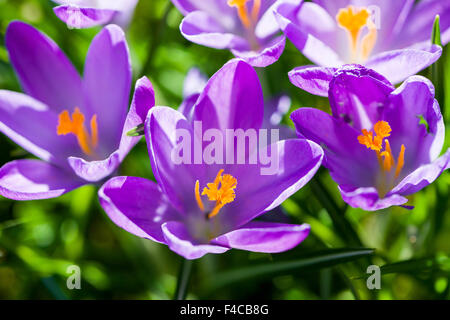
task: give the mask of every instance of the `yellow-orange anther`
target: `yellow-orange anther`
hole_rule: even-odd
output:
[[[201,195],[206,195],[210,201],[215,201],[215,206],[212,211],[208,214],[208,218],[211,218],[217,215],[222,207],[228,203],[233,202],[236,196],[235,191],[237,184],[237,179],[232,176],[228,174],[222,175],[224,170],[222,168],[218,173],[215,179],[212,183],[208,183],[204,189]],[[197,203],[200,209],[204,212],[204,208],[199,191],[199,183],[197,180],[195,187],[195,195]]]
[[[405,147],[402,143],[401,149],[397,162],[395,177],[396,178],[398,178],[400,174],[402,169],[404,166],[404,161]]]
[[[390,144],[388,140],[386,140],[385,143],[386,146],[384,151],[380,154],[383,158],[384,156],[383,167],[384,171],[389,172],[391,171],[391,169],[395,164],[391,149]]]
[[[361,43],[362,49],[361,56],[364,61],[368,59],[375,46],[377,40],[378,34],[377,29],[374,23],[369,19],[367,23],[367,24],[369,31],[363,38]]]
[[[339,25],[340,26],[348,31],[351,37],[353,47],[356,49],[358,37],[361,30],[367,23],[370,16],[370,14],[367,9],[363,8],[359,10],[355,10],[354,6],[349,6],[344,9],[340,9],[336,17],[336,19]]]
[[[391,129],[389,125],[386,121],[379,121],[374,125],[375,137],[372,132],[362,128],[362,135],[358,136],[359,143],[364,145],[368,148],[377,152],[381,151],[382,147],[383,139],[384,139],[390,136]]]
[[[336,19],[338,25],[347,31],[350,39],[352,57],[350,62],[361,62],[366,61],[374,48],[377,40],[377,28],[370,18],[370,12],[364,7],[356,9],[354,6],[349,6],[339,10]],[[359,39],[361,32],[364,27],[368,27],[368,32],[359,43]]]
[[[392,130],[388,122],[384,121],[378,121],[374,126],[374,130],[376,135],[378,138],[383,139],[389,137],[392,131]]]
[[[259,14],[261,5],[261,0],[254,0],[253,3],[253,7],[250,15],[248,11],[247,4],[248,0],[229,0],[227,4],[231,7],[236,7],[238,14],[239,17],[243,25],[247,28],[253,27],[255,26],[258,19]]]
[[[201,211],[204,211],[204,206],[200,195],[199,188],[199,181],[197,180],[195,184],[195,197],[197,204]]]
[[[362,135],[358,136],[358,140],[360,144],[365,145],[366,147],[375,151],[380,151],[381,149],[381,145],[376,144],[374,141],[372,132],[365,129],[362,129]]]
[[[261,0],[254,0],[252,11],[252,18],[254,22],[258,20],[260,10],[261,6]]]
[[[61,135],[74,134],[77,138],[78,143],[83,152],[88,155],[93,155],[93,149],[97,146],[98,142],[98,133],[97,118],[95,114],[92,118],[90,122],[91,136],[85,127],[84,124],[85,117],[83,113],[76,107],[71,118],[69,112],[65,110],[59,114],[59,117],[57,129],[57,135]]]

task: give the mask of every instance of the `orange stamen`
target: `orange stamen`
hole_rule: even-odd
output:
[[[385,195],[388,190],[394,185],[394,180],[398,178],[404,165],[405,146],[401,145],[401,149],[396,163],[395,159],[392,152],[389,140],[387,139],[391,134],[392,130],[387,121],[378,121],[374,126],[375,137],[372,132],[362,128],[362,135],[358,136],[359,143],[365,146],[369,149],[376,151],[378,161],[382,170],[385,174],[384,177],[385,181],[380,184],[378,189],[381,195]],[[392,170],[393,167],[396,167],[395,174],[395,178],[389,174]],[[385,145],[384,151],[382,151],[383,141]]]
[[[357,40],[361,30],[366,24],[369,17],[370,17],[370,13],[364,8],[358,11],[352,6],[349,6],[345,9],[340,9],[336,17],[337,23],[338,21],[339,26],[347,30],[351,37],[352,42],[352,46],[356,49],[357,44]]]
[[[402,169],[404,166],[404,162],[405,146],[402,144],[400,153],[397,161],[397,165],[396,169],[395,178],[398,178],[400,174]]]
[[[212,218],[218,214],[221,208],[225,205],[234,201],[236,196],[235,191],[237,184],[237,179],[232,176],[228,174],[222,175],[223,169],[218,172],[214,181],[214,182],[206,184],[208,186],[204,188],[201,195],[206,195],[210,201],[215,201],[215,206],[212,211],[208,214],[208,218]],[[204,212],[204,208],[199,191],[199,182],[197,179],[195,186],[195,195],[197,203],[200,209]]]
[[[254,22],[258,20],[261,4],[261,0],[254,0],[252,11],[252,18]]]
[[[361,43],[362,43],[362,51],[361,56],[364,61],[368,59],[375,46],[377,39],[378,33],[375,24],[369,19],[367,23],[368,28],[369,30],[368,34],[364,36]]]
[[[238,14],[239,17],[243,25],[248,29],[255,26],[258,19],[261,6],[261,0],[254,0],[252,10],[250,15],[248,11],[246,3],[251,0],[229,0],[227,4],[231,7],[236,7]]]
[[[395,164],[394,158],[393,157],[392,152],[389,141],[386,138],[385,145],[385,151],[380,154],[383,158],[384,156],[383,167],[384,171],[389,172],[391,171],[391,169]]]
[[[199,181],[197,180],[195,184],[195,198],[197,202],[197,204],[201,211],[204,211],[204,206],[200,195],[199,188]]]
[[[98,144],[98,130],[97,119],[97,115],[93,115],[90,122],[91,132],[92,143],[95,148]]]
[[[59,114],[59,118],[57,128],[57,135],[61,135],[74,134],[77,138],[78,143],[83,152],[88,155],[93,155],[93,149],[97,146],[98,142],[98,133],[97,120],[96,115],[93,116],[90,123],[92,136],[90,136],[84,125],[85,118],[77,106],[72,114],[72,117],[70,117],[69,112],[65,110]]]
[[[377,29],[374,23],[370,19],[370,13],[365,7],[357,9],[351,5],[346,8],[340,9],[336,16],[336,20],[339,26],[346,30],[348,32],[350,40],[352,56],[352,62],[357,62],[361,60],[367,60],[375,45],[377,38]],[[361,32],[364,27],[368,27],[369,33],[363,37],[361,44],[361,54],[358,53],[358,49],[359,39]]]

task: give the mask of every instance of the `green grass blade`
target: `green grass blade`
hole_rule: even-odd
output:
[[[206,282],[209,286],[208,290],[214,291],[227,285],[250,279],[289,273],[293,273],[310,269],[318,270],[322,268],[327,268],[372,255],[375,250],[364,248],[362,249],[331,249],[319,252],[291,261],[267,262],[263,264],[232,270],[217,274],[215,274],[213,279],[208,279]]]

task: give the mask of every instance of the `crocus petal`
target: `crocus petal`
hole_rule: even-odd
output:
[[[341,185],[347,185],[352,186],[356,185],[365,186],[374,186],[375,178],[374,174],[379,168],[376,158],[371,151],[359,144],[357,137],[360,133],[343,121],[335,118],[320,110],[311,108],[301,108],[291,113],[291,118],[295,125],[299,136],[313,141],[320,145],[324,150],[325,154],[324,166],[329,170],[334,181]]]
[[[119,148],[119,160],[122,161],[129,152],[139,141],[141,137],[128,137],[127,132],[139,125],[144,123],[149,110],[155,105],[155,95],[152,84],[147,77],[143,77],[136,82],[134,95],[130,109],[128,113],[122,133],[122,136]]]
[[[203,11],[215,17],[218,21],[222,20],[228,20],[232,18],[235,13],[235,8],[229,6],[226,1],[215,1],[193,0],[171,0],[172,2],[180,11],[185,16],[192,12],[197,11]],[[230,22],[222,22],[225,24],[230,24]]]
[[[430,35],[436,15],[440,15],[440,25],[442,41],[445,46],[450,40],[450,2],[443,0],[424,0],[417,3],[414,7],[411,14],[408,17],[407,22],[404,27],[398,35],[397,40],[403,47],[411,45],[415,42],[429,41]]]
[[[374,211],[384,209],[393,206],[398,206],[403,205],[408,202],[408,199],[398,194],[390,194],[382,199],[379,198],[377,190],[373,187],[369,188],[359,188],[351,190],[346,190],[340,186],[340,190],[343,200],[351,206],[356,208],[360,208],[366,211]]]
[[[400,83],[408,77],[416,74],[427,67],[431,65],[439,59],[442,53],[442,48],[435,45],[427,45],[423,48],[410,48],[391,51],[381,53],[372,57],[365,65],[386,77],[392,84]]]
[[[292,84],[312,94],[324,97],[328,97],[329,84],[333,78],[333,76],[337,69],[335,68],[331,68],[308,66],[302,66],[295,69],[289,72],[289,78]]]
[[[195,143],[201,143],[198,137],[193,133],[191,125],[181,113],[169,107],[162,107],[156,106],[150,110],[145,125],[145,134],[154,175],[161,188],[168,197],[173,205],[181,212],[198,211],[198,207],[195,203],[194,194],[195,181],[198,180],[204,181],[204,173],[203,166],[199,165],[184,163],[179,163],[174,160],[173,152],[175,151],[180,139],[177,135],[183,129],[189,134],[189,138],[196,141],[192,141],[186,142],[191,146]],[[192,146],[191,151],[195,152]]]
[[[167,222],[162,225],[162,229],[165,237],[165,242],[171,250],[189,260],[201,258],[203,256],[208,253],[220,254],[225,252],[229,250],[229,248],[223,246],[210,244],[201,244],[192,239],[185,225],[181,222],[171,221],[172,222]]]
[[[113,173],[118,167],[120,163],[120,156],[119,151],[114,151],[110,156],[103,160],[99,160],[89,161],[83,158],[79,157],[69,157],[67,160],[70,166],[78,177],[90,182],[96,182],[101,180],[107,177]]]
[[[223,133],[227,129],[236,129],[240,128],[245,130],[251,128],[256,130],[260,128],[263,119],[264,105],[263,92],[256,72],[250,65],[240,60],[232,60],[226,64],[215,74],[210,78],[195,107],[193,121],[202,121],[203,131],[211,128],[220,129]]]
[[[284,50],[285,46],[285,36],[281,36],[276,38],[268,45],[258,52],[254,51],[246,51],[232,50],[232,53],[237,57],[244,60],[251,65],[255,67],[265,67],[274,63],[279,59]]]
[[[5,134],[22,147],[36,156],[46,161],[57,163],[63,166],[67,165],[65,159],[67,156],[79,153],[79,148],[75,139],[70,136],[57,136],[57,130],[58,116],[46,105],[25,94],[4,90],[0,90],[0,131]]]
[[[233,33],[228,29],[218,23],[215,18],[206,12],[202,11],[196,11],[188,14],[182,21],[180,29],[183,36],[190,41],[198,44],[218,49],[241,49],[239,50],[249,49],[249,45],[245,39]]]
[[[117,25],[109,25],[103,29],[93,40],[89,49],[86,60],[84,74],[84,88],[87,98],[87,104],[93,114],[97,114],[99,141],[99,147],[102,149],[100,154],[109,154],[118,148],[122,133],[119,128],[123,128],[127,112],[131,82],[131,66],[128,48],[123,31]]]
[[[323,151],[316,143],[303,139],[294,139],[276,142],[268,147],[272,156],[272,164],[259,164],[236,165],[232,174],[237,179],[236,198],[232,203],[227,204],[215,218],[222,229],[223,233],[230,231],[247,223],[262,214],[277,207],[285,200],[304,186],[314,175],[322,163],[323,155]],[[260,150],[263,154],[267,154],[267,150]]]
[[[262,39],[267,38],[273,35],[279,31],[279,28],[274,12],[278,6],[282,3],[281,1],[271,0],[262,1],[260,13],[260,17],[257,24],[255,28],[255,34],[257,38]]]
[[[68,27],[73,28],[79,29],[84,28],[88,28],[99,25],[105,24],[111,21],[118,11],[104,9],[88,8],[81,8],[77,6],[69,5],[61,5],[63,6],[58,6],[53,9],[57,17],[67,24]]]
[[[178,109],[179,112],[183,114],[186,119],[190,121],[192,119],[193,109],[200,95],[201,94],[194,94],[186,98],[185,98],[181,104]]]
[[[290,3],[284,3],[278,6],[275,13],[279,26],[292,43],[309,59],[320,66],[333,67],[342,65],[343,63],[337,53],[329,46],[307,31],[303,29],[297,21],[297,17],[302,6],[302,1],[298,1],[298,4]],[[316,23],[320,24],[322,22],[319,21]]]
[[[379,23],[377,31],[378,35],[378,39],[380,39],[375,46],[373,53],[384,51],[394,47],[398,48],[397,43],[398,39],[406,36],[403,32],[403,27],[412,23],[410,20],[409,16],[414,4],[414,0],[398,0],[394,1],[388,0],[353,0],[355,5],[361,7],[370,7],[375,8],[375,14],[379,16]],[[430,26],[429,32],[431,32],[431,28]]]
[[[364,129],[370,130],[379,119],[383,105],[386,101],[389,95],[394,89],[393,85],[381,75],[371,70],[359,65],[347,65],[337,71],[330,83],[329,98],[333,116],[337,118],[345,116],[343,120],[347,122],[351,121],[353,128],[360,132]]]
[[[344,8],[351,4],[352,0],[335,0],[331,1],[327,0],[313,0],[313,2],[319,5],[325,9],[329,12],[331,16],[336,16],[339,10],[339,9]]]
[[[125,177],[121,176],[112,178],[105,183],[98,192],[101,205],[111,220],[117,225],[127,231],[137,236],[159,242],[166,242],[162,233],[161,226],[165,222],[179,218],[177,214],[174,210],[158,187],[154,182],[142,178],[134,177]]]
[[[238,229],[218,237],[212,241],[212,243],[227,247],[255,252],[274,253],[284,252],[293,248],[305,239],[309,235],[310,227],[308,224],[298,225],[263,222],[251,222],[246,225]]]
[[[407,195],[415,193],[419,191],[430,184],[438,178],[443,172],[443,171],[448,169],[450,164],[450,149],[445,154],[437,159],[431,163],[420,167],[402,180],[390,193],[395,194]]]
[[[5,197],[15,200],[31,200],[55,198],[83,185],[84,182],[71,173],[49,163],[39,160],[17,160],[5,164],[0,170],[0,194]]]
[[[82,86],[80,77],[76,70],[64,54],[53,41],[33,27],[22,22],[16,21],[9,24],[6,34],[5,39],[6,46],[9,53],[11,63],[15,70],[24,91],[31,96],[44,103],[57,112],[67,109],[71,110],[77,106],[81,107],[83,102]]]
[[[435,92],[434,87],[428,79],[420,76],[414,76],[409,78],[397,89],[393,92],[389,98],[389,102],[385,108],[383,113],[382,118],[389,123],[392,129],[392,133],[389,140],[393,153],[398,154],[403,144],[406,148],[405,155],[405,163],[402,172],[402,178],[419,167],[424,164],[428,164],[436,159],[441,153],[445,137],[445,127],[443,118],[438,103],[434,98]],[[421,118],[426,121],[426,125],[421,123]]]

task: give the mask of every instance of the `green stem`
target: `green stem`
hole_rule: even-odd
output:
[[[188,287],[192,269],[193,261],[191,260],[183,259],[181,263],[180,272],[179,272],[177,285],[175,293],[174,300],[185,300],[187,295]]]
[[[351,225],[345,217],[346,206],[342,210],[328,192],[328,191],[317,177],[311,180],[310,184],[314,194],[326,210],[332,220],[335,227],[342,239],[350,245],[355,246],[362,247],[362,244],[356,232]]]
[[[141,70],[141,76],[149,73],[150,71],[153,59],[162,37],[166,26],[167,18],[173,6],[171,2],[169,1],[164,11],[163,16],[160,21],[154,33],[153,33],[148,55],[144,64]]]

